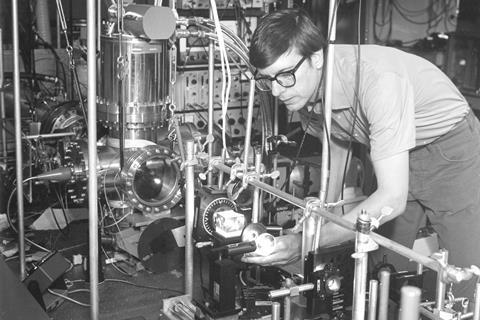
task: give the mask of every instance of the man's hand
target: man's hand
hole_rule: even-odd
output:
[[[296,261],[300,258],[301,254],[301,234],[290,234],[278,237],[277,237],[273,253],[267,256],[262,256],[252,253],[244,255],[241,260],[246,263],[251,263],[266,266],[279,265],[283,265],[291,263]]]

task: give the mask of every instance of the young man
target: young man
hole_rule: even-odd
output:
[[[335,45],[333,71],[331,147],[331,171],[327,201],[331,201],[339,196],[345,161],[350,140],[368,147],[377,182],[377,189],[365,200],[343,216],[354,223],[363,208],[373,217],[379,217],[382,212],[390,212],[389,216],[382,219],[383,228],[388,227],[387,237],[411,248],[419,228],[424,226],[427,217],[438,235],[440,247],[449,250],[449,263],[459,267],[480,266],[480,176],[480,125],[465,99],[447,76],[431,63],[420,57],[392,48],[373,45],[361,45],[359,51],[357,45]],[[311,121],[301,121],[308,124],[307,132],[322,138],[322,107],[319,102],[323,94],[322,74],[324,67],[326,42],[321,30],[315,26],[304,12],[297,10],[275,11],[262,19],[254,33],[250,50],[250,61],[257,69],[257,88],[270,92],[281,100],[290,111],[298,111],[305,120],[313,108]],[[250,256],[242,259],[246,262],[268,265],[289,263],[300,256],[300,235],[287,235],[278,239],[275,252],[268,257]],[[320,246],[334,245],[355,238],[353,233],[332,223],[328,223],[321,229]],[[455,285],[456,296],[473,297],[474,280]],[[401,261],[390,251],[386,259],[400,270],[406,265],[405,260]]]

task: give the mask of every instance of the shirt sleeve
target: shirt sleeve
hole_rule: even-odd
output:
[[[407,79],[398,74],[393,72],[373,73],[364,72],[365,78],[362,84],[365,87],[360,89],[361,94],[360,99],[368,121],[369,129],[370,149],[371,157],[373,161],[389,157],[415,147],[415,110],[413,88]]]

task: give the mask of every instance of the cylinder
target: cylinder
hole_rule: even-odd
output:
[[[371,279],[369,283],[369,292],[368,313],[368,320],[376,320],[377,305],[378,299],[378,282],[379,281]]]
[[[149,42],[127,35],[122,35],[121,44],[117,35],[101,36],[101,49],[100,80],[98,84],[98,95],[97,99],[98,119],[105,127],[109,128],[110,137],[119,138],[119,126],[122,119],[120,119],[119,101],[122,101],[125,124],[125,139],[137,140],[142,139],[157,142],[158,130],[162,127],[166,114],[166,101],[169,95],[169,58],[166,40]],[[118,95],[122,91],[122,98]]]
[[[195,211],[195,199],[194,188],[195,184],[193,159],[194,159],[194,141],[186,141],[186,152],[187,162],[185,165],[185,197],[186,201],[185,210],[185,233],[186,237],[185,242],[185,293],[193,297],[193,261],[194,257],[193,248],[193,239],[192,237]]]
[[[37,0],[35,9],[36,13],[36,24],[39,36],[43,40],[49,44],[53,43],[52,42],[49,11],[48,4],[49,0]]]
[[[379,295],[378,316],[378,320],[388,320],[388,308],[389,296],[390,276],[390,272],[385,270],[384,270],[380,272],[380,286]]]
[[[480,320],[480,283],[477,282],[476,285],[474,301],[474,311],[473,320]]]
[[[280,308],[280,303],[278,302],[273,302],[272,305],[272,320],[280,320],[280,313],[281,315]]]
[[[399,320],[415,320],[419,318],[419,307],[420,303],[421,291],[419,288],[411,286],[405,286],[401,288],[401,299],[399,315]]]
[[[360,320],[364,319],[365,311],[365,300],[366,288],[367,274],[368,254],[364,252],[357,252],[353,255],[355,260],[355,266],[354,293],[354,297],[352,311],[352,316],[354,320]]]

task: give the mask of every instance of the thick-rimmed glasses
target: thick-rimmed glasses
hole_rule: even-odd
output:
[[[277,73],[274,77],[262,76],[255,77],[256,82],[256,86],[259,90],[264,91],[272,91],[272,82],[275,81],[283,87],[288,88],[295,86],[296,80],[295,73],[305,60],[308,57],[303,57],[295,66],[292,70],[284,71]]]

